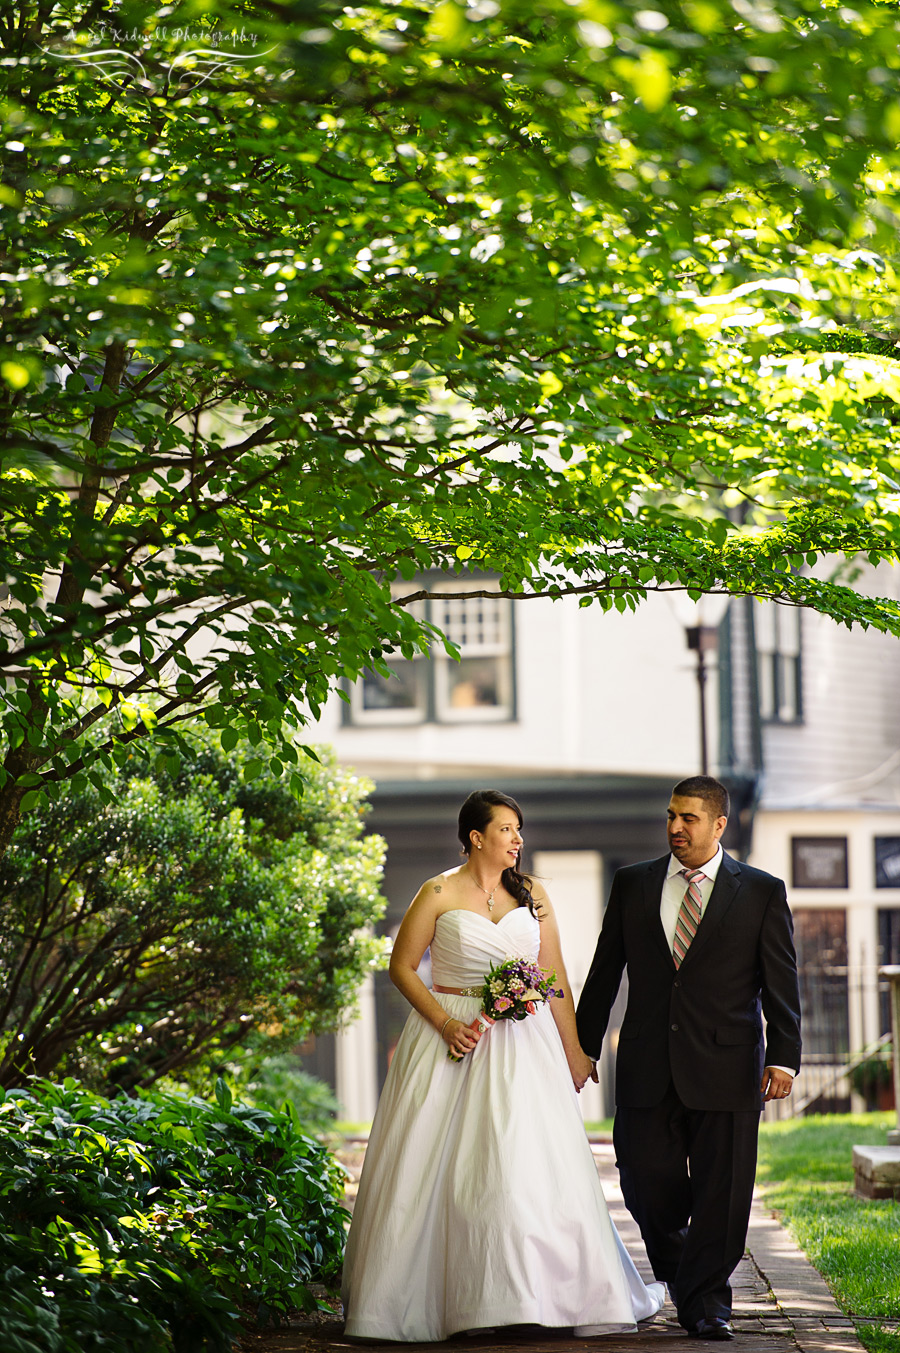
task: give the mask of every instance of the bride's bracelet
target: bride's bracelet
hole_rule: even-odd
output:
[[[442,1039],[445,1030],[447,1026],[455,1017],[451,1015],[452,1016],[448,1016],[441,1027],[439,1035]]]

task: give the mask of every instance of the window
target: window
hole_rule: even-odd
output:
[[[879,908],[878,913],[878,966],[900,965],[900,908]],[[880,1033],[887,1033],[891,1028],[890,991],[888,979],[879,979]]]
[[[875,888],[889,888],[900,889],[900,837],[874,837],[875,855]]]
[[[769,601],[761,601],[753,609],[755,637],[757,655],[760,716],[764,721],[788,723],[802,720],[801,677],[801,615],[799,609],[779,605]]]
[[[804,1061],[841,1061],[849,1053],[849,1025],[846,914],[844,909],[810,909],[805,907],[794,910],[794,934],[797,953],[801,1008],[803,1013]]]
[[[423,654],[410,659],[388,656],[385,660],[391,676],[386,677],[374,669],[367,668],[359,681],[349,688],[351,722],[356,723],[379,724],[419,723],[425,720],[428,706],[428,685],[426,669],[428,658]],[[425,603],[417,602],[410,607],[411,612],[419,621],[426,618]]]
[[[492,597],[438,598],[431,601],[431,620],[460,650],[459,662],[448,657],[442,646],[435,651],[433,659],[436,719],[447,722],[493,721],[512,718],[511,613],[511,603],[507,598]]]
[[[792,887],[796,889],[803,888],[817,888],[844,889],[848,887],[848,854],[846,837],[824,837],[791,837],[792,867]]]
[[[433,586],[434,596],[416,605],[414,615],[438,627],[460,651],[459,662],[449,657],[440,642],[435,643],[429,653],[412,658],[388,657],[389,679],[368,668],[350,691],[349,721],[358,725],[390,724],[499,722],[514,719],[513,642],[513,607],[509,598],[441,595],[459,590],[459,584],[442,582]]]

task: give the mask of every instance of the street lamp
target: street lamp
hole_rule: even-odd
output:
[[[687,647],[697,654],[696,678],[698,682],[701,773],[706,776],[709,772],[706,695],[706,688],[708,672],[707,654],[716,654],[718,646],[718,631],[729,605],[730,596],[718,594],[704,595],[695,603],[685,593],[669,595],[672,609],[685,630]]]

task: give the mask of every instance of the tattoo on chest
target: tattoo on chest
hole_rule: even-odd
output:
[[[442,887],[439,885],[435,885],[433,890],[437,893],[440,893],[442,891]]]

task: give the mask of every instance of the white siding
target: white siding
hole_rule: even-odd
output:
[[[797,726],[768,724],[763,731],[765,775],[763,806],[768,808],[865,803],[900,803],[900,640],[856,626],[849,629],[808,610],[802,616],[802,667],[803,722]],[[855,584],[869,592],[896,597],[900,594],[900,570],[883,566]]]
[[[378,779],[480,775],[489,769],[495,781],[505,773],[572,774],[610,773],[682,776],[699,771],[699,721],[695,655],[687,650],[683,630],[662,598],[653,597],[634,614],[603,613],[597,608],[580,609],[574,599],[515,602],[517,717],[513,722],[351,727],[341,724],[339,697],[333,697],[308,737],[333,743],[343,760]],[[719,706],[714,666],[712,662],[707,701],[711,760],[715,766]]]

